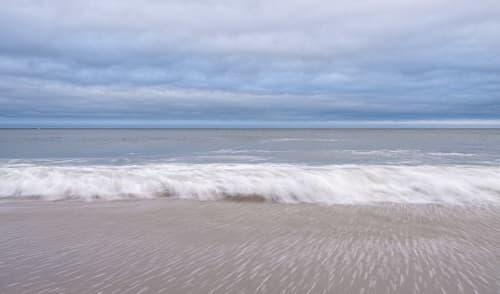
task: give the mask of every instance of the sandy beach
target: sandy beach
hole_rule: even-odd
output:
[[[496,206],[394,205],[337,205],[329,206],[220,201],[205,202],[174,200],[107,201],[82,202],[78,201],[1,200],[0,212],[0,293],[371,293],[498,293],[500,288],[500,209]]]

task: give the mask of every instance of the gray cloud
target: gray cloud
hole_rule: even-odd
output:
[[[127,121],[225,121],[229,124],[239,121],[310,121],[375,121],[494,120],[500,116],[500,1],[486,0],[475,3],[468,1],[365,1],[358,3],[351,1],[173,1],[3,1],[0,16],[0,123],[20,124],[24,121],[82,121],[100,119],[114,122]]]

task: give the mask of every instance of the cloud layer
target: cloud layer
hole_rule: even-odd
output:
[[[105,126],[144,124],[154,126],[168,126],[170,122],[183,122],[191,126],[213,122],[227,126],[256,122],[256,125],[288,123],[294,126],[325,122],[354,122],[463,121],[491,122],[500,118],[500,4],[497,0],[475,2],[458,0],[418,1],[275,1],[207,0],[135,1],[14,1],[6,0],[1,3],[0,20],[0,126],[98,124]]]

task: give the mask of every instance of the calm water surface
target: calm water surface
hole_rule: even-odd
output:
[[[5,129],[0,131],[0,156],[1,160],[64,160],[107,163],[170,162],[211,163],[231,162],[242,163],[269,163],[338,164],[468,164],[493,165],[500,164],[500,130],[443,129],[437,130],[422,129],[418,130],[405,129],[401,130],[375,129],[296,129],[292,130],[264,129],[239,130],[235,129],[73,129],[19,130]]]

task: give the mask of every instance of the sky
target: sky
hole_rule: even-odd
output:
[[[53,1],[0,0],[0,127],[420,127],[500,127],[500,0],[376,0],[357,1],[235,0],[119,0],[99,1],[91,0]]]

